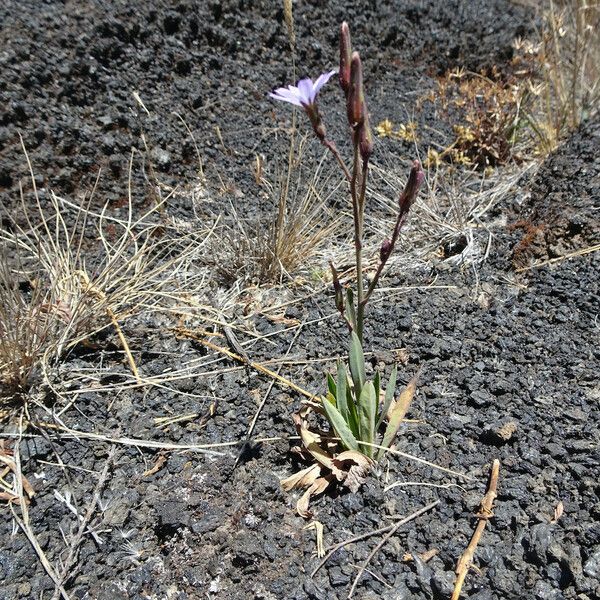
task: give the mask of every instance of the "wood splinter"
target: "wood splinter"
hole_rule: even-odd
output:
[[[497,495],[497,486],[500,464],[499,460],[495,459],[492,464],[491,472],[487,491],[482,500],[480,506],[479,511],[476,515],[479,519],[475,530],[467,548],[458,561],[455,572],[457,576],[453,594],[451,600],[459,600],[460,595],[464,581],[469,570],[472,566],[475,552],[487,522],[493,515],[493,505]]]

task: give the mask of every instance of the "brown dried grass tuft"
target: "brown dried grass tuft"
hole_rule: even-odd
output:
[[[178,278],[187,268],[191,254],[197,252],[198,240],[182,238],[176,241],[169,235],[168,224],[161,220],[160,206],[155,206],[138,218],[134,218],[130,193],[126,219],[108,216],[106,209],[97,214],[89,210],[91,198],[80,205],[74,205],[50,192],[42,202],[35,181],[31,163],[25,151],[31,177],[31,189],[26,202],[23,189],[18,220],[7,215],[0,230],[0,398],[19,398],[47,368],[72,348],[108,327],[115,328],[134,374],[139,382],[139,374],[120,323],[134,315],[157,310],[177,293]],[[93,240],[100,240],[100,252],[87,251],[87,244]]]
[[[312,160],[306,156],[307,136],[297,140],[291,139],[287,164],[283,168],[276,166],[270,173],[268,165],[261,163],[260,176],[256,179],[264,191],[266,204],[274,204],[277,210],[273,221],[262,214],[250,222],[235,211],[235,225],[226,227],[222,236],[226,243],[221,245],[221,250],[215,248],[222,275],[231,280],[243,280],[266,284],[274,284],[293,279],[294,275],[300,272],[307,274],[311,260],[317,255],[326,241],[334,235],[337,220],[329,206],[329,200],[338,187],[329,173],[329,163],[325,157],[318,161]]]

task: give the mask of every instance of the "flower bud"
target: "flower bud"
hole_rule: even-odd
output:
[[[366,164],[373,152],[373,138],[367,108],[365,102],[364,107],[365,110],[363,122],[359,130],[359,148],[362,159]]]
[[[389,257],[391,253],[392,249],[392,244],[391,242],[387,237],[383,242],[380,249],[380,262],[385,263]]]
[[[363,76],[361,60],[358,52],[354,52],[352,56],[350,78],[350,85],[347,97],[347,106],[348,118],[350,126],[354,128],[362,124],[364,118],[365,108],[363,82]]]
[[[406,214],[416,199],[418,192],[425,178],[425,174],[419,161],[415,160],[411,169],[408,180],[403,191],[400,196],[399,200],[400,210],[401,214]]]
[[[335,295],[335,301],[336,307],[339,312],[343,314],[344,310],[344,298],[343,289],[339,280],[339,275],[335,267],[331,261],[329,262],[332,273],[333,284]]]
[[[349,27],[347,23],[343,22],[341,26],[340,39],[340,55],[339,78],[340,86],[347,97],[350,86],[350,79],[352,54]]]

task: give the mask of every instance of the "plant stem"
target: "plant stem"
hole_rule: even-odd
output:
[[[341,168],[348,182],[352,183],[352,177],[334,142],[326,138],[321,141],[323,145],[330,150],[333,155]]]
[[[400,231],[406,220],[408,213],[400,213],[398,216],[392,235],[390,242],[390,250],[388,256],[383,259],[379,264],[376,272],[371,282],[363,300],[365,306],[368,301],[376,286],[384,268],[395,247]]]
[[[357,255],[357,328],[360,330],[357,333],[362,345],[363,337],[363,329],[365,308],[368,299],[368,295],[365,297],[363,290],[362,261],[362,241],[364,225],[364,215],[366,188],[368,169],[368,159],[363,161],[362,170],[360,192],[357,203],[358,205],[358,215],[360,223],[360,263]],[[357,154],[356,147],[355,148],[355,154]]]
[[[357,193],[357,185],[359,177],[360,160],[359,153],[359,139],[358,132],[354,132],[354,149],[352,177],[350,183],[353,209],[353,213],[355,233],[354,237],[356,266],[357,286],[357,306],[356,333],[362,345],[363,337],[363,323],[361,307],[364,293],[363,289],[362,268],[362,238],[363,234],[362,227],[362,207],[360,202],[360,198]]]

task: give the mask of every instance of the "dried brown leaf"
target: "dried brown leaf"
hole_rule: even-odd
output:
[[[317,463],[316,463],[294,474],[280,482],[282,487],[286,492],[296,488],[303,488],[312,485],[316,479],[321,475],[321,466]]]
[[[9,492],[0,492],[0,501],[6,500],[9,503],[15,503],[15,504],[19,502],[19,497],[16,495]]]
[[[300,434],[304,445],[309,453],[321,464],[331,470],[338,480],[341,481],[344,477],[342,473],[335,463],[332,456],[321,446],[322,441],[320,436],[309,431],[306,427],[302,426],[300,430]]]
[[[142,477],[148,477],[157,473],[162,467],[166,461],[166,457],[164,455],[160,455],[157,459],[154,465],[154,466],[147,470],[142,474]]]
[[[315,480],[298,501],[296,506],[298,514],[304,518],[309,518],[313,515],[308,509],[310,498],[323,492],[328,486],[331,480],[330,478],[321,477]]]

